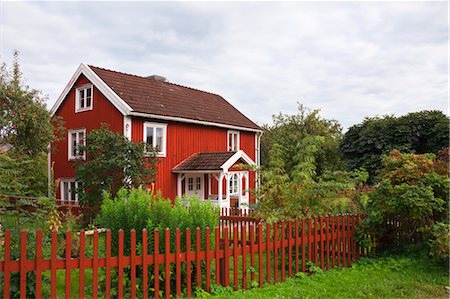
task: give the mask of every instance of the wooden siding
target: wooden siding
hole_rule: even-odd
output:
[[[160,189],[164,197],[175,198],[177,194],[177,175],[172,173],[172,169],[179,163],[193,154],[199,152],[227,151],[227,129],[210,127],[192,124],[170,122],[167,126],[167,132],[166,157],[158,158],[158,168],[157,181],[155,185],[156,190]],[[240,142],[241,148],[251,159],[255,161],[255,133],[240,132]],[[132,123],[132,140],[136,142],[143,142],[143,126],[144,122],[164,123],[158,120],[139,118],[133,118]],[[250,187],[254,189],[254,175],[250,174]]]
[[[55,116],[62,117],[65,130],[61,140],[53,143],[52,148],[51,159],[54,164],[54,172],[55,178],[67,178],[75,176],[75,171],[73,167],[73,161],[68,161],[68,149],[67,130],[85,128],[87,133],[95,128],[99,128],[102,123],[106,123],[112,131],[119,132],[123,132],[123,116],[104,96],[97,88],[93,87],[93,109],[91,110],[75,113],[75,89],[82,85],[90,83],[88,79],[81,75],[55,114]],[[59,189],[58,187],[57,197],[60,198]]]

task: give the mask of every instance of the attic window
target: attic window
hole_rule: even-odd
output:
[[[80,87],[76,89],[76,103],[75,112],[80,112],[90,110],[92,110],[93,104],[93,89],[92,84],[88,84],[90,85],[85,85]]]

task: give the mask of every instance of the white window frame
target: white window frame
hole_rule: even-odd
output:
[[[166,139],[167,141],[167,124],[166,124],[146,122],[144,123],[143,136],[143,140],[145,144],[146,142],[146,136],[147,128],[153,128],[153,144],[156,144],[156,128],[161,128],[163,133],[162,140],[162,148],[157,154],[158,157],[166,157],[167,148],[167,144]]]
[[[237,173],[233,173],[235,174],[232,174],[229,180],[229,184],[228,186],[229,190],[229,194],[232,195],[238,195],[239,193],[239,177]]]
[[[62,202],[73,202],[78,203],[79,199],[79,194],[75,192],[75,200],[70,199],[72,198],[71,183],[74,183],[76,190],[79,186],[79,182],[77,181],[73,178],[61,178],[60,183],[60,198]],[[64,190],[64,186],[66,182],[68,185],[68,198],[65,198],[64,194],[65,194]]]
[[[240,149],[240,133],[239,131],[229,130],[227,136],[227,151],[239,151]],[[231,145],[230,142],[230,135],[232,136],[231,141]]]
[[[76,113],[86,111],[92,110],[93,108],[93,102],[94,98],[93,93],[93,85],[91,84],[87,84],[76,88],[75,105],[75,111]],[[81,103],[80,92],[84,90],[84,91],[88,90],[89,88],[91,91],[91,97],[90,106],[86,106],[86,101],[84,107],[81,107]]]
[[[79,143],[80,145],[79,133],[84,133],[84,140],[83,144],[86,145],[85,141],[86,139],[86,130],[84,127],[83,129],[69,130],[68,131],[68,161],[73,160],[81,158],[84,160],[86,159],[86,151],[83,151],[83,155],[82,156],[72,152],[72,142],[73,142],[72,138],[72,134],[75,133],[76,135],[76,142],[79,147]]]

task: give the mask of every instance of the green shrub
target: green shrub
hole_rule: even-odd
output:
[[[429,241],[430,245],[430,250],[429,254],[435,259],[442,262],[449,263],[450,239],[450,225],[447,223],[437,222],[433,227],[432,232],[432,236]]]
[[[415,243],[426,243],[430,237],[432,227],[438,221],[447,221],[447,212],[449,193],[449,178],[445,173],[441,173],[435,166],[435,156],[431,154],[418,155],[414,154],[402,154],[397,151],[393,151],[383,158],[383,168],[380,172],[380,183],[369,196],[366,208],[366,215],[362,228],[358,230],[358,236],[362,244],[369,244],[365,238],[369,237],[375,240],[378,250],[401,248],[408,244]]]

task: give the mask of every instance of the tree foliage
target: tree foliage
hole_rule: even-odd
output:
[[[129,189],[133,187],[146,186],[155,181],[156,177],[156,154],[146,155],[144,143],[137,143],[129,141],[123,134],[113,132],[108,129],[107,125],[103,124],[100,128],[89,132],[86,137],[86,145],[80,146],[81,150],[86,151],[87,155],[87,160],[78,159],[75,164],[76,172],[76,179],[79,183],[78,189],[80,204],[90,207],[85,216],[88,217],[95,215],[97,212],[102,200],[102,195],[105,191],[115,196],[120,188],[124,188]]]
[[[433,226],[438,222],[448,223],[449,185],[448,169],[441,168],[434,154],[403,154],[395,150],[382,158],[382,168],[379,175],[380,183],[370,195],[366,208],[366,216],[360,234],[361,240],[365,236],[371,236],[380,250],[390,247],[401,247],[412,242],[427,242],[431,235]]]
[[[394,149],[407,153],[415,153],[419,154],[430,153],[437,153],[442,149],[448,147],[449,141],[449,118],[439,111],[429,111],[425,110],[420,112],[410,113],[404,116],[398,117],[390,116],[370,118],[366,118],[363,123],[352,126],[345,134],[340,146],[340,151],[349,169],[357,169],[363,167],[369,172],[371,180],[376,176],[375,171],[381,167],[381,157]]]
[[[279,144],[277,159],[282,159],[284,162],[284,169],[290,177],[297,162],[292,158],[301,155],[300,146],[305,138],[309,136],[320,136],[323,140],[317,145],[317,152],[315,162],[315,172],[320,175],[326,171],[335,170],[341,168],[339,152],[339,144],[342,136],[340,124],[334,120],[329,120],[322,118],[319,114],[320,110],[311,110],[298,103],[298,114],[292,115],[283,114],[273,115],[273,126],[264,125],[264,133],[261,138],[261,156],[262,166],[268,167],[271,163],[273,157],[270,153],[275,144]]]
[[[322,136],[307,136],[296,146],[296,154],[293,158],[293,166],[290,176],[285,169],[286,162],[283,158],[283,147],[276,143],[273,145],[270,154],[270,164],[266,167],[259,170],[260,187],[255,191],[258,199],[257,215],[269,222],[313,216],[326,213],[349,212],[358,212],[361,206],[358,202],[361,200],[359,190],[367,178],[367,173],[363,171],[346,172],[337,170],[333,171],[326,171],[319,175],[316,168],[321,146],[326,138]]]
[[[13,64],[11,70],[8,69],[5,63],[2,63],[0,70],[0,144],[10,144],[13,146],[12,151],[16,156],[22,156],[26,155],[32,157],[36,156],[48,151],[48,146],[50,142],[56,139],[50,113],[46,108],[46,98],[41,95],[39,91],[29,88],[24,82],[18,60],[18,52],[15,50]],[[54,121],[58,130],[61,128],[59,119],[55,117]]]

